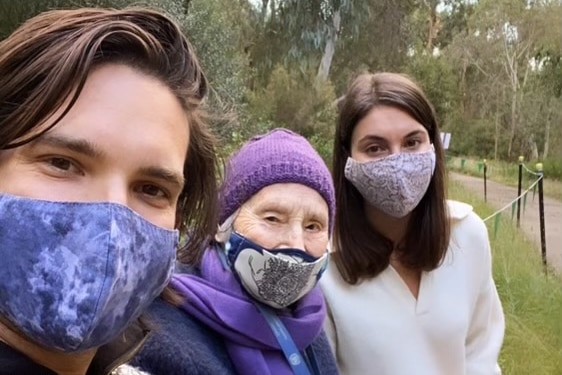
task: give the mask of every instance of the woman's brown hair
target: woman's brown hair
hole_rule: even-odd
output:
[[[436,268],[442,262],[449,244],[450,228],[446,200],[446,180],[444,154],[434,109],[421,89],[407,76],[394,73],[361,74],[350,85],[345,96],[339,103],[339,114],[335,135],[333,159],[333,175],[337,202],[335,228],[333,238],[335,250],[334,259],[340,273],[349,284],[356,284],[362,280],[374,277],[388,267],[394,244],[371,227],[366,217],[364,199],[355,187],[345,178],[344,171],[346,162],[351,153],[351,141],[353,132],[358,122],[368,114],[372,109],[383,106],[392,107],[405,112],[425,127],[434,146],[436,155],[436,166],[428,188],[421,201],[411,214],[404,240],[398,245],[400,261],[403,265],[412,269],[428,271]]]
[[[57,10],[43,13],[27,21],[0,44],[0,150],[18,147],[40,136],[58,123],[74,105],[89,75],[95,68],[108,63],[124,64],[158,79],[172,91],[186,112],[190,134],[188,153],[184,166],[185,186],[179,198],[176,215],[176,226],[187,239],[178,251],[178,260],[185,262],[198,262],[204,244],[216,229],[217,195],[217,176],[216,141],[204,121],[205,112],[202,106],[207,93],[207,81],[191,45],[177,24],[171,18],[157,11],[139,8],[120,9],[97,9]],[[62,114],[47,127],[41,125],[58,110]]]

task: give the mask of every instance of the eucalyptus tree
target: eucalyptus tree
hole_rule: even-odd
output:
[[[509,158],[522,152],[530,155],[537,154],[536,131],[531,131],[528,110],[537,111],[537,107],[525,106],[525,114],[522,105],[533,98],[529,97],[533,91],[528,86],[534,76],[541,74],[539,61],[534,58],[547,45],[552,45],[550,41],[553,37],[559,41],[562,36],[557,30],[560,26],[560,18],[552,16],[559,13],[560,3],[544,1],[531,3],[519,0],[480,0],[475,5],[474,11],[468,20],[467,33],[455,35],[452,41],[445,51],[453,58],[460,72],[463,86],[462,91],[471,106],[462,108],[471,117],[479,117],[495,124],[495,153],[505,147],[505,157]]]
[[[341,93],[351,78],[360,71],[391,70],[398,71],[402,69],[405,63],[408,49],[408,23],[409,15],[415,7],[415,0],[312,0],[308,1],[288,0],[262,0],[258,11],[260,23],[259,34],[252,52],[257,69],[258,77],[266,82],[273,66],[281,63],[290,70],[297,69],[303,72],[314,70],[317,78],[332,81],[337,92]]]

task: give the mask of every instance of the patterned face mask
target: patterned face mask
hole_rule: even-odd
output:
[[[6,318],[19,330],[29,338],[46,347],[68,352],[79,351],[100,346],[109,342],[126,328],[161,292],[171,277],[178,237],[177,231],[164,229],[153,225],[125,206],[112,203],[82,203],[45,201],[0,194],[0,257],[2,261],[0,276],[0,315]]]
[[[425,194],[430,183],[435,167],[435,153],[433,148],[429,151],[417,153],[397,153],[381,159],[360,163],[351,158],[347,160],[344,173],[346,178],[354,185],[368,203],[392,217],[401,218],[413,211]]]
[[[243,286],[250,295],[261,302],[275,308],[284,308],[297,301],[309,292],[317,283],[328,264],[328,252],[319,258],[314,258],[302,250],[296,249],[267,250],[237,233],[232,231],[229,242],[225,244],[226,255],[231,266],[238,276]]]

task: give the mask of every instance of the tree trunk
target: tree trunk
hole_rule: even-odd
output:
[[[544,160],[548,158],[549,151],[550,135],[551,124],[552,116],[552,106],[550,106],[546,122],[545,129],[544,143],[543,148],[543,152],[542,159]]]
[[[329,31],[329,34],[326,43],[323,56],[317,73],[317,79],[327,80],[328,78],[329,72],[333,58],[340,28],[341,20],[341,7],[334,12],[332,26]]]
[[[512,153],[513,143],[515,136],[515,132],[517,125],[517,91],[516,87],[512,88],[511,112],[511,128],[509,137],[508,146],[507,157],[510,158]]]
[[[537,160],[539,156],[537,143],[533,136],[531,135],[529,139],[530,159],[533,160]]]
[[[182,6],[184,14],[187,15],[189,14],[189,9],[191,4],[191,0],[185,0],[182,2]]]
[[[265,21],[265,17],[267,13],[267,9],[269,1],[270,0],[262,0],[262,5],[260,13],[260,26],[263,27],[264,27]]]
[[[466,91],[466,73],[468,68],[467,65],[466,61],[463,61],[462,65],[461,76],[459,85],[459,89],[461,97],[460,104],[460,112],[463,116],[467,115],[465,113],[466,102],[467,98]]]
[[[428,37],[426,43],[426,48],[428,55],[432,55],[435,43],[435,39],[437,38],[438,31],[438,27],[437,22],[438,24],[437,12],[436,8],[438,3],[437,1],[430,1],[427,5],[429,9],[428,26]]]
[[[498,158],[499,136],[500,138],[500,100],[500,95],[498,91],[497,98],[495,116],[495,126],[494,147],[494,160],[497,160]]]

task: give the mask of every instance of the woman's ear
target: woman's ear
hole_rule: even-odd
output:
[[[233,224],[237,216],[238,216],[239,210],[237,210],[221,224],[218,226],[217,231],[214,237],[216,242],[224,245],[228,241],[233,230]]]

